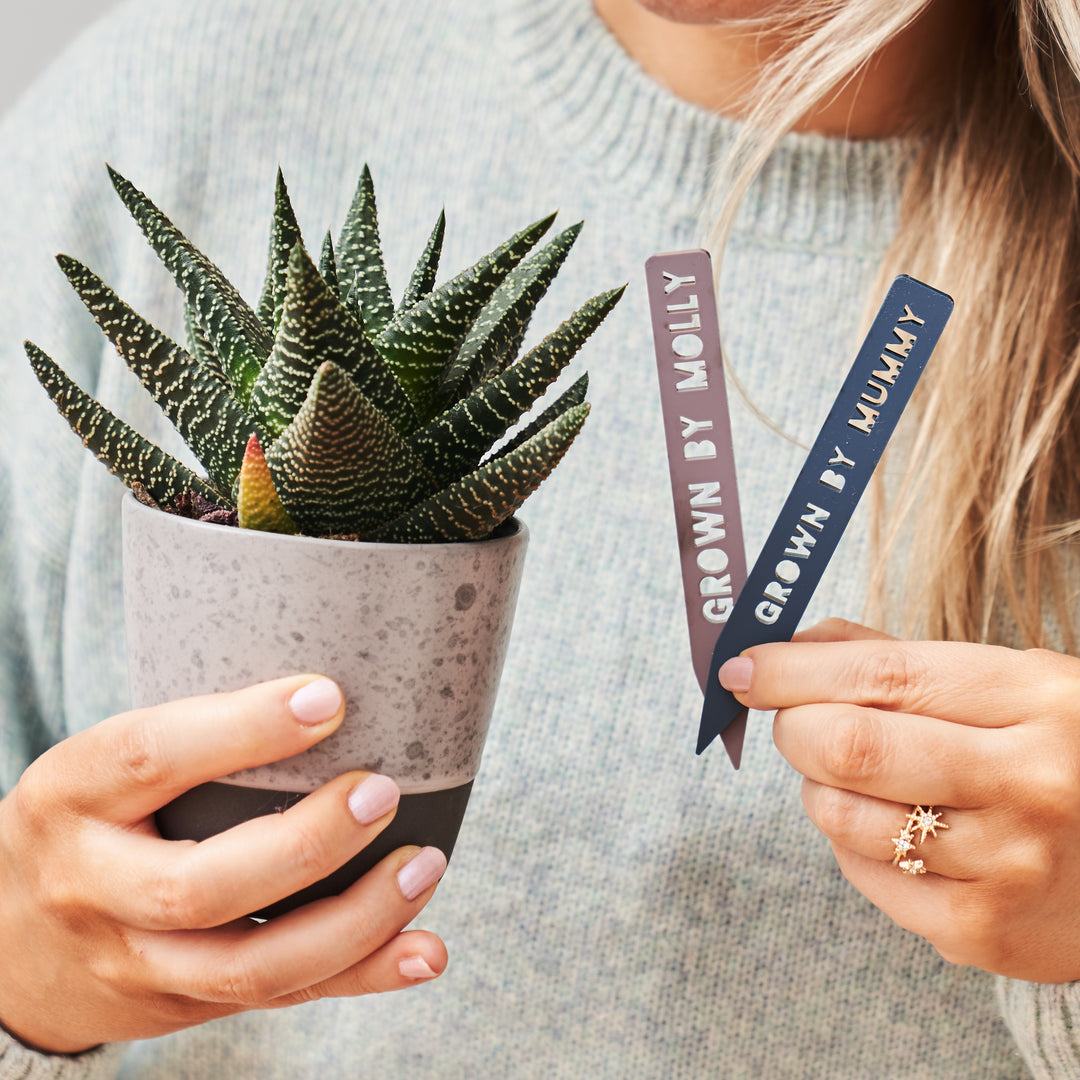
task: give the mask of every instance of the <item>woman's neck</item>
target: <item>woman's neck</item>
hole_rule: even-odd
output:
[[[706,0],[593,0],[595,9],[624,48],[648,74],[682,98],[716,112],[737,117],[747,112],[758,73],[766,62],[786,47],[788,38],[782,33],[763,33],[715,17],[703,22],[701,13],[711,6]],[[794,129],[857,139],[889,137],[911,131],[945,97],[965,38],[977,23],[976,0],[934,0],[915,21],[891,39],[856,76],[805,113]],[[713,9],[731,8],[732,0],[714,0]],[[669,18],[655,13],[650,7],[674,13]],[[744,2],[737,7],[753,9],[755,4]],[[680,10],[689,12],[680,20]]]

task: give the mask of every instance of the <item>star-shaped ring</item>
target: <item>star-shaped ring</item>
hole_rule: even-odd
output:
[[[923,860],[910,855],[920,844],[924,843],[928,835],[936,839],[938,829],[946,830],[950,826],[942,821],[942,813],[934,811],[933,806],[923,807],[917,804],[908,815],[904,826],[896,837],[889,838],[894,847],[893,864],[906,874],[925,874],[927,871]]]

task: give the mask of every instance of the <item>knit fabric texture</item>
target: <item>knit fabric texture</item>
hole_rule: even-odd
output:
[[[446,938],[452,963],[436,983],[398,994],[237,1016],[174,1035],[67,1059],[0,1044],[0,1080],[135,1078],[378,1076],[590,1078],[1000,1078],[1080,1076],[1075,987],[1032,987],[945,963],[928,943],[898,928],[842,879],[827,845],[802,812],[799,778],[772,746],[768,716],[751,715],[742,770],[733,772],[720,747],[694,755],[701,696],[690,665],[642,264],[651,253],[703,245],[699,217],[715,163],[735,134],[735,124],[679,101],[627,58],[585,0],[162,0],[127,4],[66,52],[0,125],[5,256],[0,262],[0,341],[5,417],[0,427],[0,785],[5,792],[48,745],[127,706],[117,482],[80,446],[33,379],[20,344],[31,337],[105,404],[175,453],[180,444],[74,296],[51,257],[62,250],[84,261],[165,332],[182,336],[181,298],[108,185],[106,160],[149,194],[252,300],[261,284],[275,170],[281,165],[310,244],[341,222],[363,163],[375,177],[388,271],[397,296],[442,206],[448,221],[443,267],[455,273],[521,226],[558,207],[563,224],[585,218],[585,230],[533,323],[542,333],[594,292],[630,282],[625,298],[567,375],[590,370],[593,413],[567,459],[523,511],[532,535],[514,636],[479,777],[450,870],[420,921]],[[773,429],[731,393],[747,553],[752,562],[851,361],[870,277],[896,226],[905,146],[793,134],[778,147],[745,203],[727,256],[718,299],[727,355],[748,396],[777,426]],[[804,622],[831,615],[860,619],[867,562],[866,507],[857,513]]]

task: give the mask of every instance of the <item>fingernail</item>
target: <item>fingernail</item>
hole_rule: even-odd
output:
[[[398,871],[397,878],[400,891],[407,900],[413,900],[442,877],[447,865],[445,856],[437,847],[424,847]]]
[[[353,815],[360,824],[369,824],[379,819],[397,806],[400,794],[397,784],[390,777],[379,774],[372,774],[366,778],[352,790],[348,798],[348,806]]]
[[[343,701],[341,691],[333,681],[325,678],[320,678],[305,685],[295,692],[290,699],[289,706],[294,716],[300,723],[312,725],[325,722],[333,718],[340,709]]]
[[[427,979],[436,977],[436,973],[420,955],[406,958],[399,962],[398,968],[401,975],[406,978],[413,979]]]
[[[730,659],[721,666],[718,673],[718,677],[722,686],[733,693],[740,693],[748,691],[750,687],[753,668],[753,662],[749,657],[738,656]]]

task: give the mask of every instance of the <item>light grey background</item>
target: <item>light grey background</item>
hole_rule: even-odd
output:
[[[6,110],[19,94],[68,42],[103,13],[117,4],[116,0],[7,0],[2,0],[2,30],[0,34],[0,112]]]

